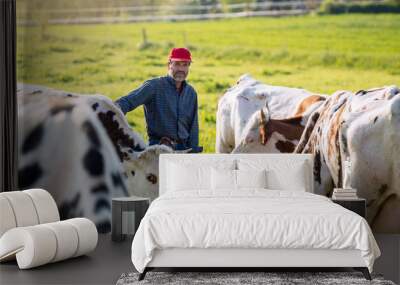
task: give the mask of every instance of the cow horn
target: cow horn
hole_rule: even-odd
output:
[[[265,106],[266,110],[268,113],[267,112],[268,118],[269,121],[270,115],[271,113],[269,108],[268,101],[266,101],[266,105]]]
[[[170,147],[165,145],[153,145],[149,146],[142,151],[138,152],[134,152],[133,156],[137,159],[141,159],[146,157],[148,155],[157,155],[157,156],[162,153],[172,153],[173,151],[174,150]]]
[[[267,141],[267,133],[266,122],[266,118],[264,113],[262,109],[260,111],[260,121],[259,126],[260,140],[261,144],[265,145]]]

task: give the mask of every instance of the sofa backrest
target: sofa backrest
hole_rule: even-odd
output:
[[[298,180],[299,184],[304,185],[304,191],[313,193],[314,189],[313,166],[313,154],[219,154],[178,154],[161,154],[159,161],[159,196],[171,190],[168,185],[171,185],[170,178],[179,179],[179,175],[175,175],[171,172],[176,170],[178,166],[184,167],[185,171],[200,167],[204,168],[211,167],[245,170],[258,169],[266,169],[278,175],[270,178],[272,182],[277,186],[277,179],[282,181],[290,177],[293,179]],[[200,185],[195,185],[201,188],[208,187],[209,183],[207,180],[211,179],[209,174],[210,172],[204,171],[200,180]],[[301,166],[302,172],[301,178],[295,173]],[[291,182],[295,184],[296,180]],[[274,188],[277,190],[286,190],[280,189]]]

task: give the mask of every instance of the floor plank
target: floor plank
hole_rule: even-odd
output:
[[[27,270],[19,270],[16,262],[9,262],[0,264],[0,285],[35,284],[115,284],[122,273],[135,271],[130,258],[131,239],[118,243],[111,241],[111,234],[99,234],[99,241],[95,250],[86,256],[83,256]]]

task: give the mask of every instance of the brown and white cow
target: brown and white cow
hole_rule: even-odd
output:
[[[280,119],[275,119],[271,118],[271,111],[267,106],[252,115],[243,131],[242,136],[237,146],[231,153],[289,153],[293,152],[302,135],[306,123],[314,110],[320,106],[325,99],[325,96],[315,95],[311,95],[299,102],[293,116],[291,117]]]
[[[336,92],[317,110],[309,120],[295,153],[313,153],[315,157],[314,174],[316,192],[330,196],[333,186],[342,187],[343,161],[349,158],[352,164],[351,171],[351,185],[358,190],[358,196],[367,199],[367,218],[374,231],[388,233],[400,233],[400,176],[400,90],[396,86],[391,86],[352,93],[345,91]]]
[[[300,115],[304,116],[318,107],[326,96],[316,95],[306,90],[302,89],[268,85],[260,82],[245,74],[240,77],[236,85],[230,88],[220,99],[218,103],[216,130],[216,153],[228,153],[242,149],[243,138],[247,136],[247,132],[254,126],[256,113],[268,104],[269,107],[269,113],[268,117],[272,119],[283,119]],[[302,123],[305,125],[306,121]]]
[[[270,119],[268,115],[269,113],[268,108],[264,108],[257,112],[252,116],[243,132],[243,136],[238,145],[231,153],[289,153],[293,152],[304,130],[304,126],[302,125],[303,117],[299,116],[286,119]]]

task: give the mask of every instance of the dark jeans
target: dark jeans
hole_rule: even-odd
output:
[[[188,152],[191,153],[200,153],[203,151],[203,147],[201,146],[199,146],[191,147],[184,143],[177,143],[172,146],[174,150],[180,151],[190,149],[190,148],[192,149]],[[160,140],[158,139],[150,139],[149,141],[149,145],[152,145],[159,144]]]

